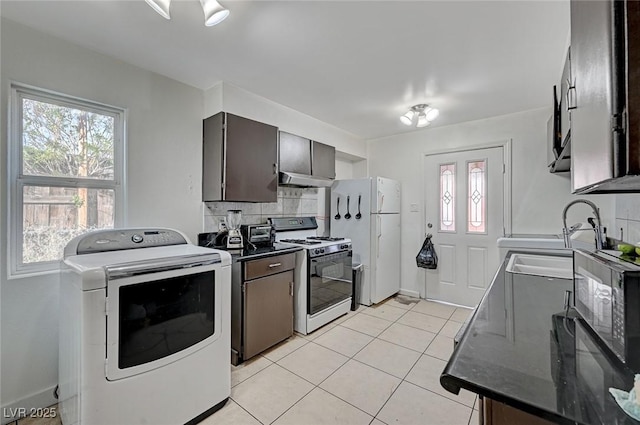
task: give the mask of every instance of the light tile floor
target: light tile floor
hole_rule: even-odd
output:
[[[478,403],[476,395],[464,390],[457,396],[440,387],[439,378],[453,349],[453,337],[472,310],[398,296],[375,306],[363,307],[340,318],[309,335],[295,335],[272,349],[237,367],[231,366],[232,397],[223,408],[199,424],[204,425],[378,425],[465,425],[478,424]],[[49,421],[26,419],[18,421],[16,425],[60,425],[59,417]]]
[[[453,338],[471,310],[399,296],[375,306],[359,308],[309,335],[296,335],[259,356],[237,367],[232,367],[232,397],[224,408],[203,421],[200,425],[283,425],[287,424],[304,425],[419,425],[466,425],[478,423],[477,396],[464,390],[457,396],[440,387],[439,378],[453,349]]]

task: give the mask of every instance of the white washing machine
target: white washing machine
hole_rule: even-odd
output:
[[[229,253],[191,245],[183,233],[168,229],[119,229],[92,232],[75,238],[65,248],[60,298],[59,398],[61,419],[64,425],[79,424],[92,425],[175,424],[196,423],[222,407],[230,395],[230,305],[231,259]]]

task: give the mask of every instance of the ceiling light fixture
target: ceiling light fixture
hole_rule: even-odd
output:
[[[431,121],[437,118],[439,114],[439,109],[429,107],[429,105],[425,104],[419,104],[411,107],[408,112],[401,116],[400,119],[402,123],[408,126],[412,125],[415,120],[415,126],[419,128],[425,127],[429,125]]]
[[[229,10],[225,8],[216,0],[200,0],[201,5],[205,16],[205,26],[214,26],[226,19],[229,15]],[[154,10],[166,19],[170,19],[170,6],[171,0],[145,0]]]
[[[159,14],[166,19],[170,20],[170,10],[169,12],[171,0],[145,0],[147,4],[153,8]]]
[[[205,18],[205,26],[212,26],[216,25],[226,19],[230,13],[228,9],[224,8],[218,1],[214,0],[200,0],[204,12]]]

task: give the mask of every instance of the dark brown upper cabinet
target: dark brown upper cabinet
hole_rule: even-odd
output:
[[[202,193],[203,201],[269,202],[277,202],[278,167],[277,163],[278,151],[278,128],[273,126],[224,112],[221,112],[203,120],[203,178]]]
[[[611,193],[640,192],[640,1],[593,1],[571,0],[571,62],[570,79],[573,86],[569,91],[571,154],[572,193]]]

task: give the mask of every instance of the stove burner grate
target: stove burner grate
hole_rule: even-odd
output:
[[[300,239],[283,239],[279,242],[291,243],[303,245],[316,245],[322,243],[319,241]]]

